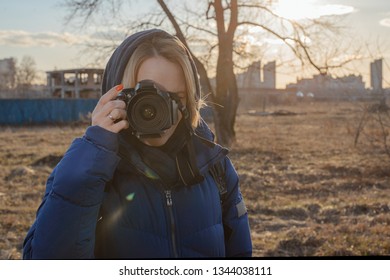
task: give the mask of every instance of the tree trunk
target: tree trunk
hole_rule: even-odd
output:
[[[234,69],[233,60],[233,40],[235,31],[237,27],[237,14],[238,12],[236,0],[232,0],[229,7],[230,11],[230,22],[227,30],[225,30],[224,12],[225,8],[222,5],[221,0],[217,0],[212,3],[215,9],[218,30],[219,52],[217,64],[216,85],[216,91],[214,95],[207,72],[203,64],[191,53],[195,62],[200,78],[200,82],[203,93],[210,94],[209,99],[213,105],[214,122],[216,137],[216,141],[222,145],[230,147],[235,140],[235,132],[234,130],[235,120],[238,104],[238,93],[235,75],[233,69]],[[178,23],[173,15],[166,5],[164,0],[156,0],[163,10],[172,24],[176,32],[176,36],[188,47],[185,37]]]
[[[215,17],[218,33],[218,43],[219,51],[216,72],[216,92],[215,99],[216,103],[222,105],[222,107],[218,106],[214,108],[216,113],[215,126],[218,144],[219,143],[230,148],[235,141],[235,129],[234,131],[235,119],[239,100],[236,79],[234,72],[233,55],[233,50],[234,34],[237,27],[238,13],[237,0],[232,0],[227,7],[223,7],[221,0],[215,0],[213,4],[215,11]],[[230,18],[227,28],[225,26],[225,11],[230,10],[229,20]]]
[[[216,114],[215,123],[215,127],[218,143],[227,147],[231,147],[235,140],[235,132],[234,128],[235,122],[235,118],[238,106],[238,92],[235,75],[233,71],[232,51],[230,50],[229,43],[227,47],[221,46],[217,64],[216,89],[215,102],[222,106],[216,106],[214,107]]]

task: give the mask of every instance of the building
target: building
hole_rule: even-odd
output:
[[[244,88],[257,88],[261,87],[261,62],[254,62],[249,66],[245,72],[236,75],[237,87],[241,89]]]
[[[262,88],[275,89],[276,87],[276,65],[275,60],[264,65],[263,72],[263,78]]]
[[[350,75],[342,77],[337,77],[335,78],[330,75],[320,75],[314,75],[313,78],[307,79],[301,79],[297,81],[297,83],[287,85],[285,89],[293,90],[296,92],[301,92],[306,95],[309,93],[313,94],[314,97],[319,98],[341,98],[358,97],[364,95],[366,92],[365,85],[361,75]]]
[[[237,82],[237,86],[241,91],[245,90],[256,89],[276,89],[276,65],[275,61],[270,62],[264,65],[263,69],[261,69],[261,63],[262,62],[258,61],[251,64],[245,72],[237,74],[236,77]],[[263,75],[263,80],[262,78]]]
[[[6,90],[13,89],[16,85],[16,62],[14,58],[7,58],[5,59],[1,59],[0,62],[0,90]]]
[[[370,75],[371,87],[373,91],[373,93],[381,93],[383,88],[382,87],[382,78],[383,80],[382,71],[382,59],[378,59],[371,63],[370,64]]]
[[[57,70],[47,72],[47,88],[51,97],[68,98],[99,98],[101,95],[101,85],[103,73],[104,69],[90,68],[83,68],[79,69]]]
[[[263,107],[272,100],[280,98],[285,91],[285,90],[276,89],[276,64],[274,60],[270,62],[261,67],[261,63],[262,62],[258,61],[251,64],[245,72],[237,74],[236,77],[237,84],[240,101],[240,109],[246,110],[255,107]]]

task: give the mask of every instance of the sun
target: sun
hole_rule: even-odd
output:
[[[275,3],[274,9],[277,14],[285,18],[293,20],[311,19],[315,19],[324,16],[341,15],[348,14],[354,11],[354,8],[351,6],[342,5],[320,4],[318,0],[280,0]]]

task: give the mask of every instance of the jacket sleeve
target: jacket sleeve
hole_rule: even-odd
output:
[[[225,168],[227,188],[227,192],[223,202],[223,220],[225,236],[225,248],[227,257],[252,257],[252,245],[247,210],[242,195],[240,191],[238,174],[237,173],[228,157],[226,157],[225,164]]]
[[[100,206],[102,202],[106,183],[111,180],[117,165],[120,159],[117,155],[118,143],[118,135],[97,126],[91,126],[86,131],[84,137],[75,139],[60,162],[55,168],[47,181],[45,194],[42,202],[38,209],[35,221],[26,236],[23,246],[23,259],[85,259],[94,257],[95,232]]]

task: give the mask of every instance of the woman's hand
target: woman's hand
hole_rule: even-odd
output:
[[[113,88],[112,88],[100,98],[95,108],[92,113],[92,125],[96,125],[101,127],[109,131],[116,133],[120,132],[120,131],[129,127],[129,124],[126,118],[127,115],[126,110],[126,105],[124,101],[120,100],[115,100],[119,92],[123,89],[123,85],[119,85]]]

